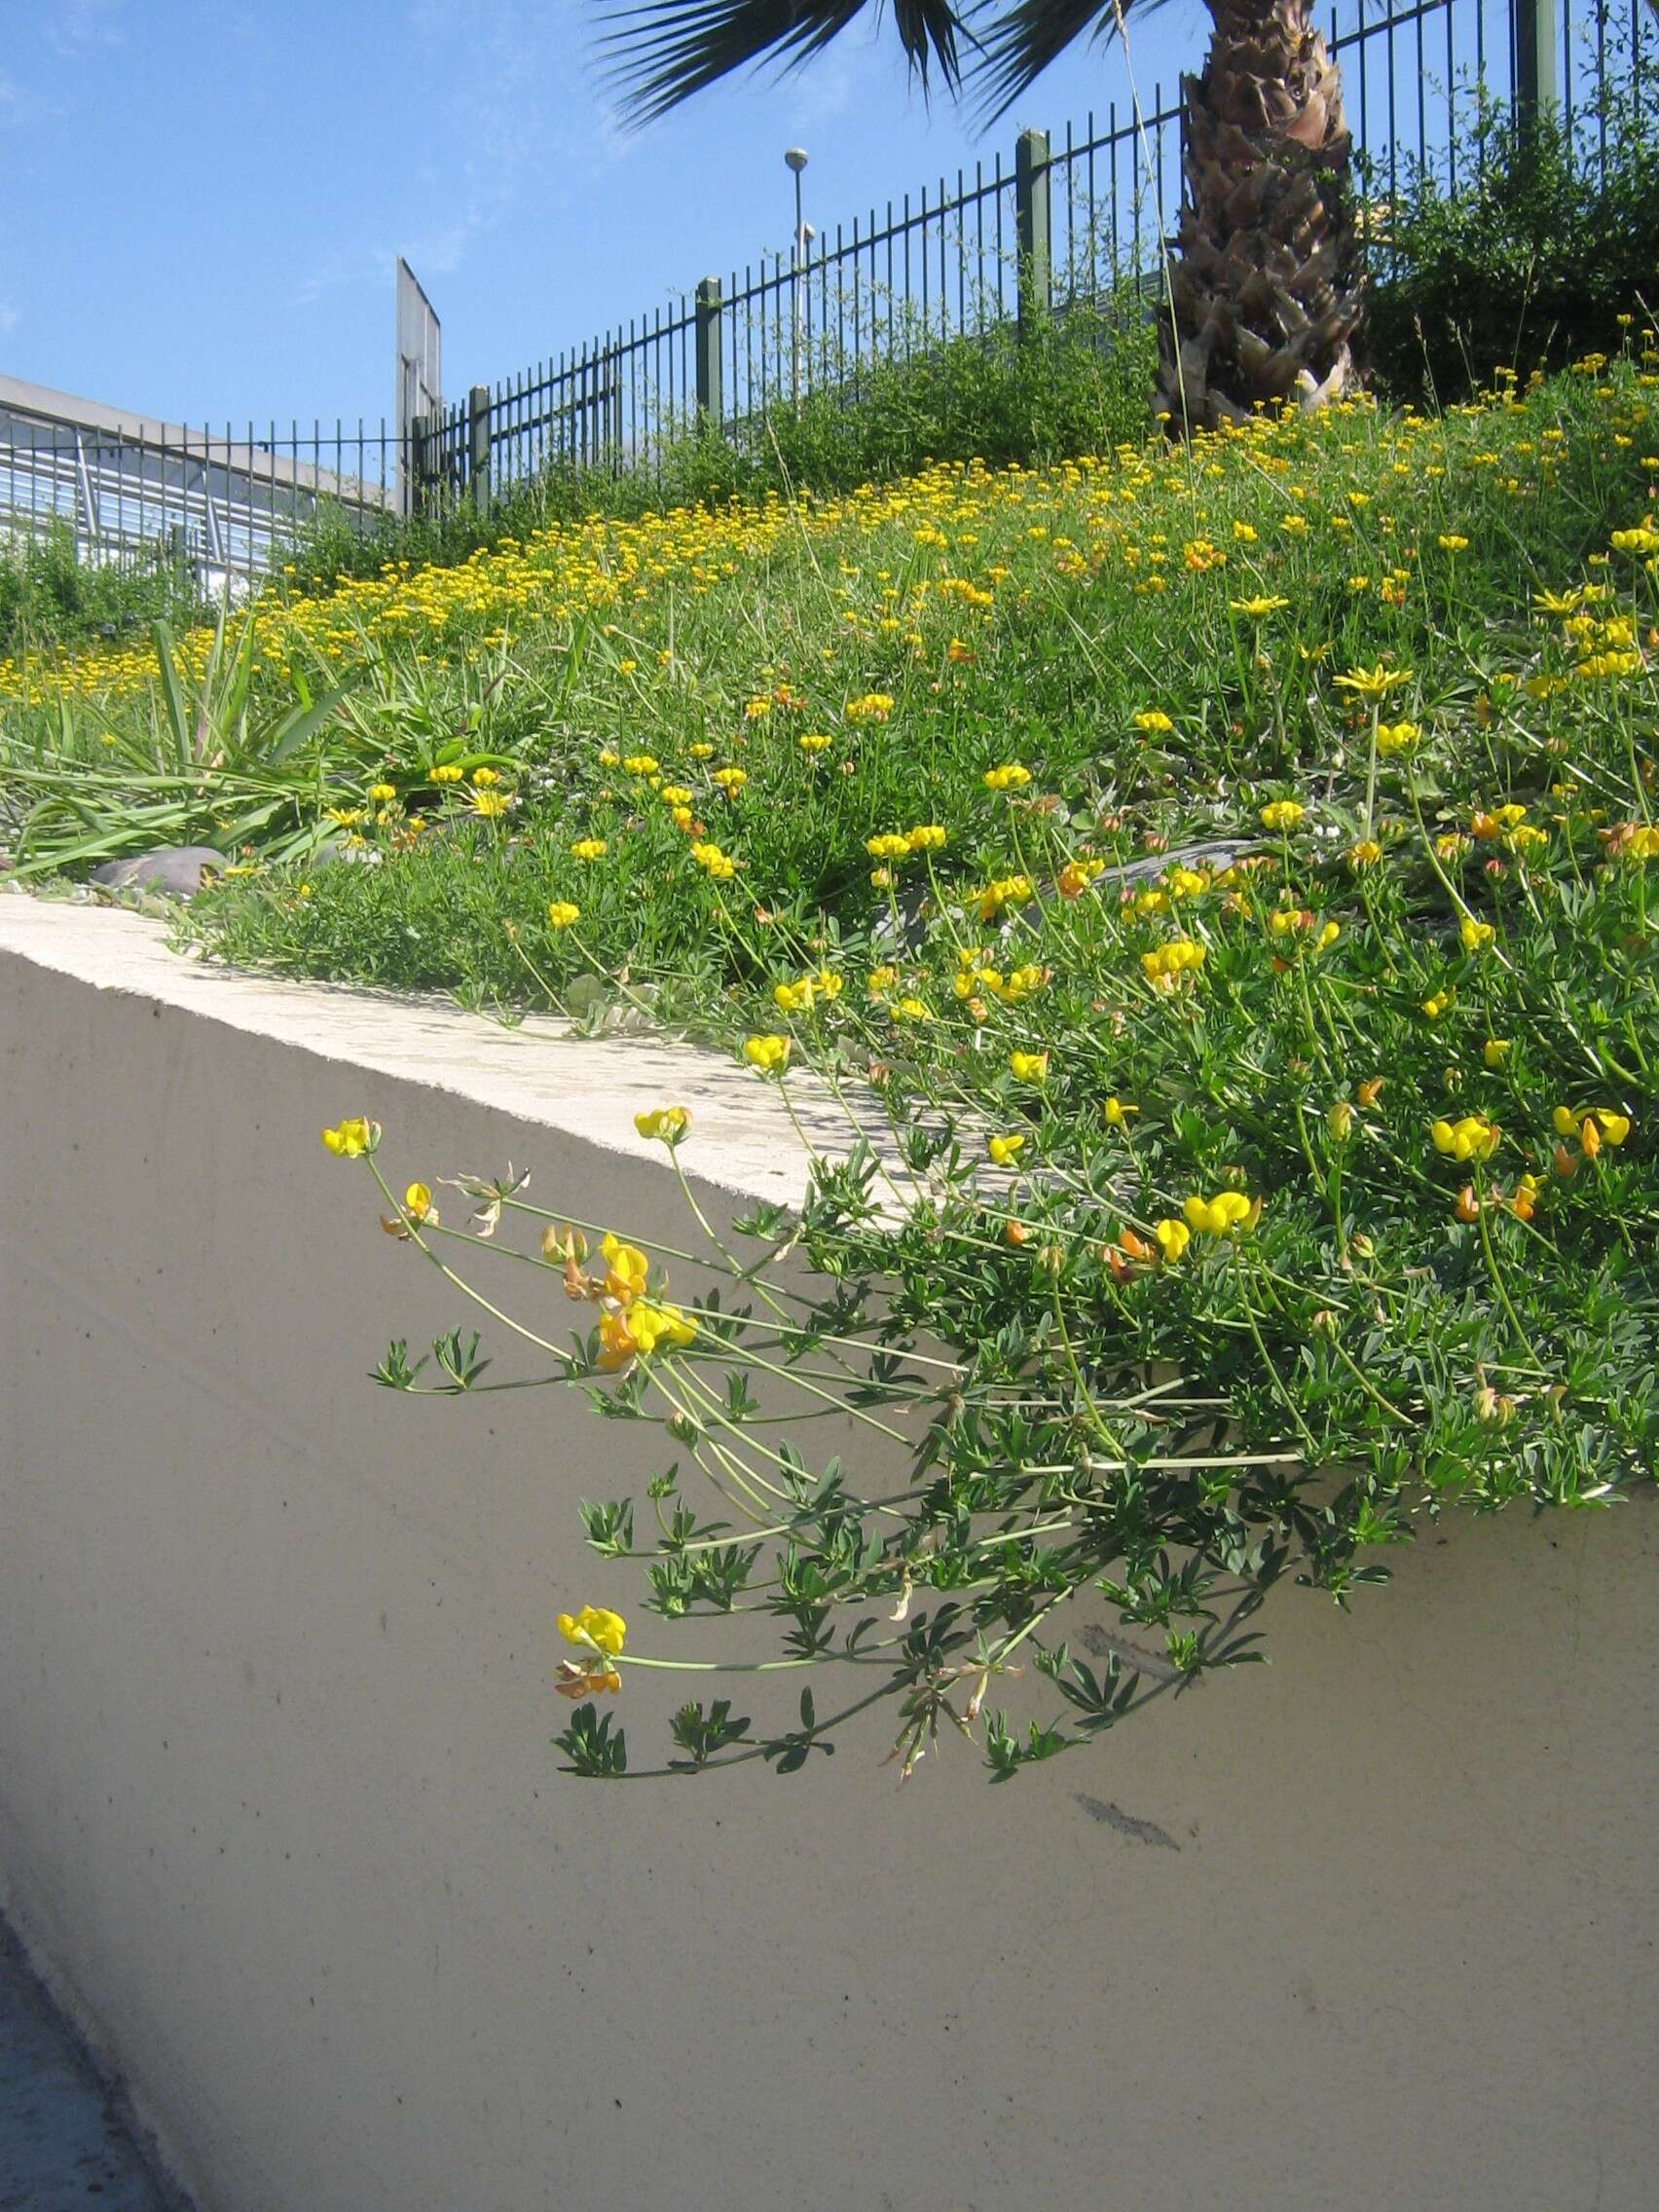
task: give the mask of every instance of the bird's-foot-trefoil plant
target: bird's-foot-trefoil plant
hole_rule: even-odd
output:
[[[1327,777],[1255,792],[1203,855],[1138,851],[1123,818],[1057,802],[1023,759],[984,769],[966,834],[930,822],[866,824],[866,854],[889,910],[861,938],[721,904],[754,977],[739,1056],[802,1130],[843,1106],[847,1142],[815,1150],[805,1202],[712,1222],[685,1171],[698,1131],[674,1101],[638,1117],[680,1182],[695,1235],[674,1249],[531,1200],[524,1175],[454,1177],[471,1220],[441,1220],[428,1184],[390,1178],[376,1125],[348,1120],[323,1140],[373,1174],[387,1226],[608,1418],[657,1423],[663,1463],[644,1493],[585,1504],[586,1543],[631,1589],[613,1610],[571,1589],[559,1688],[574,1705],[557,1744],[578,1775],[687,1774],[752,1759],[793,1772],[877,1705],[903,1776],[946,1733],[974,1738],[994,1779],[1089,1743],[1143,1705],[1261,1655],[1259,1610],[1276,1582],[1298,1582],[1346,1604],[1421,1527],[1452,1508],[1608,1508],[1653,1476],[1659,1448],[1659,1209],[1652,1105],[1659,1008],[1653,884],[1659,533],[1645,520],[1615,532],[1586,579],[1545,592],[1475,687],[1427,680],[1400,657],[1298,671]],[[743,1613],[776,1623],[776,1656],[703,1662],[655,1763],[633,1766],[613,1697],[635,1667],[675,1667],[674,1623]],[[445,1394],[498,1388],[474,1337],[454,1331],[418,1361],[394,1344],[377,1378],[388,1387]],[[1230,602],[1246,671],[1265,691],[1278,681],[1270,641],[1281,597]],[[581,901],[557,897],[527,961],[583,967]],[[740,863],[706,838],[690,859],[723,895]],[[510,1301],[473,1278],[505,1258],[529,1292]],[[845,711],[881,719],[894,702],[871,691]],[[1145,734],[1167,737],[1172,718],[1149,701]]]

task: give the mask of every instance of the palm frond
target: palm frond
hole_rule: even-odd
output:
[[[1011,6],[988,6],[985,11],[992,18],[982,40],[977,40],[978,57],[971,76],[977,122],[982,126],[999,120],[1043,71],[1085,33],[1097,42],[1110,38],[1117,26],[1118,11],[1101,0],[1014,0]],[[1137,0],[1142,12],[1157,0]],[[1126,14],[1130,0],[1122,0],[1122,12]]]
[[[638,125],[656,119],[741,67],[772,58],[790,70],[812,60],[872,3],[880,14],[886,0],[639,0],[605,11],[602,49],[611,56],[610,80],[620,88],[627,119]],[[903,52],[926,93],[933,65],[952,92],[961,87],[958,36],[971,36],[951,0],[892,0],[893,20]]]

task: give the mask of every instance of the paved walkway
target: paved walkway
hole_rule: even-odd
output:
[[[175,2192],[159,2182],[123,2123],[116,2100],[105,2089],[74,2032],[31,1972],[12,1931],[0,1920],[0,2212],[178,2212],[182,2201]]]

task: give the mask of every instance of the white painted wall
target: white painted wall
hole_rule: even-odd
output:
[[[672,1236],[681,1202],[629,1122],[635,1106],[682,1098],[699,1110],[696,1160],[732,1189],[797,1188],[799,1154],[757,1085],[656,1047],[564,1045],[445,1014],[188,969],[131,917],[0,898],[5,1121],[0,1203],[0,1890],[34,1947],[124,2070],[206,2212],[770,2212],[781,2205],[1246,2212],[1648,2212],[1659,2167],[1652,1858],[1655,1789],[1654,1510],[1449,1526],[1350,1616],[1291,1592],[1268,1615],[1274,1663],[1155,1711],[1097,1749],[993,1790],[964,1750],[897,1791],[874,1734],[796,1777],[598,1788],[554,1774],[556,1609],[588,1597],[640,1616],[627,1579],[579,1548],[574,1500],[639,1487],[647,1438],[551,1391],[435,1405],[389,1396],[363,1380],[387,1341],[462,1318],[428,1269],[375,1229],[365,1179],[324,1159],[317,1126],[362,1110],[383,1120],[396,1176],[531,1163],[535,1194]],[[623,1701],[644,1748],[673,1694],[631,1677]]]

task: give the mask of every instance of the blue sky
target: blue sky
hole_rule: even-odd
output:
[[[593,56],[594,0],[12,0],[0,64],[0,372],[177,421],[378,416],[392,407],[392,262],[405,253],[443,318],[447,394],[503,375],[788,241],[793,207],[783,147],[807,147],[807,218],[830,224],[1012,144],[1021,123],[1057,127],[1128,92],[1122,53],[1080,46],[986,134],[938,96],[931,113],[908,87],[892,40],[862,25],[804,74],[734,81],[638,134],[619,130]],[[1201,55],[1208,23],[1200,0],[1171,0],[1130,29],[1143,97]]]

